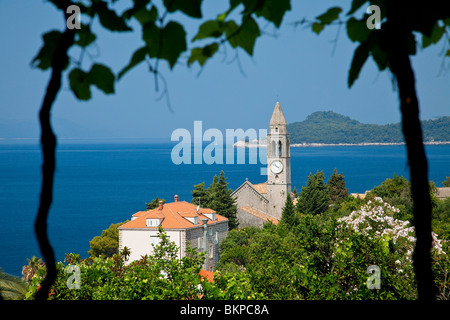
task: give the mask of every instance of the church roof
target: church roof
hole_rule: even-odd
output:
[[[436,196],[440,199],[444,199],[450,197],[450,187],[441,187],[443,188],[438,188]]]
[[[273,112],[272,116],[270,120],[270,125],[287,125],[287,123],[282,110],[279,102],[277,102]]]
[[[261,194],[267,194],[267,182],[263,182],[265,183],[253,184],[251,184],[253,188]]]
[[[265,213],[254,208],[249,206],[244,206],[239,208],[240,209],[256,217],[266,221],[268,220],[274,224],[277,225],[279,221],[276,219],[270,216]]]
[[[247,180],[230,194],[233,196],[237,195],[238,192],[246,186],[248,186],[256,192],[261,197],[266,201],[268,201],[265,196],[266,196],[267,192],[267,182],[257,184],[253,184],[249,181]]]

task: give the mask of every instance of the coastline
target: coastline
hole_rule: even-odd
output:
[[[397,143],[385,143],[382,142],[378,143],[340,143],[336,144],[316,143],[303,143],[291,144],[290,147],[333,147],[338,146],[336,147],[343,146],[396,146],[405,145],[405,142]],[[232,145],[236,148],[258,148],[260,147],[265,148],[266,144],[264,143],[260,145],[254,142],[250,143],[245,143],[244,141],[240,141]],[[450,145],[450,141],[434,141],[432,142],[424,142],[424,145]]]
[[[308,143],[296,144],[292,144],[291,147],[318,147],[339,146],[396,146],[405,145],[405,141],[400,143],[355,143],[357,144],[349,143],[330,144],[320,143]],[[424,145],[450,145],[450,141],[441,141],[443,142],[438,141],[440,142],[424,142]]]

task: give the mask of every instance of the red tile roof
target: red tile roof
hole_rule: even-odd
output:
[[[204,278],[210,282],[213,282],[214,276],[214,272],[205,270],[203,269],[201,269],[199,273],[200,276]]]
[[[133,215],[134,219],[120,226],[119,229],[142,228],[156,229],[158,226],[147,227],[147,219],[163,219],[160,224],[163,229],[183,229],[201,226],[202,224],[202,219],[208,218],[207,225],[208,224],[214,224],[214,223],[228,220],[228,219],[216,213],[216,219],[214,222],[204,214],[211,214],[216,212],[214,210],[207,208],[199,208],[197,213],[197,206],[185,201],[177,201],[170,203],[165,203],[162,209],[157,208],[146,211],[140,211],[134,214]],[[186,218],[198,217],[198,224],[196,225]]]

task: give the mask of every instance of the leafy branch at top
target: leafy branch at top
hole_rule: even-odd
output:
[[[75,42],[72,47],[77,47],[81,49],[80,59],[69,58],[64,70],[69,68],[68,77],[71,90],[79,100],[89,100],[91,96],[91,86],[95,86],[106,94],[115,93],[115,82],[123,77],[129,71],[143,62],[147,62],[149,71],[155,75],[155,87],[158,92],[159,64],[160,60],[166,61],[172,70],[179,61],[182,54],[188,50],[187,34],[182,23],[173,19],[173,13],[180,12],[188,17],[197,19],[202,18],[201,4],[203,0],[163,0],[162,5],[158,5],[149,0],[133,0],[131,5],[120,14],[113,8],[116,1],[99,0],[83,1],[78,2],[50,0],[58,9],[65,12],[68,5],[75,4],[80,7],[81,15],[88,18],[89,24],[82,24],[80,29],[76,30]],[[227,43],[234,49],[240,48],[252,56],[256,40],[261,34],[257,21],[260,17],[278,28],[281,24],[284,14],[291,9],[290,0],[231,0],[228,10],[218,15],[216,19],[206,21],[201,24],[197,33],[191,41],[205,41],[213,39],[213,41],[201,47],[195,47],[191,49],[187,62],[188,67],[197,61],[202,68],[207,61],[217,53],[220,45]],[[130,23],[132,19],[138,22],[143,44],[134,51],[128,63],[115,75],[109,66],[93,61],[90,70],[83,70],[81,65],[84,54],[90,46],[96,46],[97,35],[93,30],[93,22],[96,18],[104,29],[113,32],[131,32]],[[43,35],[43,45],[32,61],[32,66],[45,70],[50,68],[56,44],[62,33],[57,30],[51,30]],[[237,8],[243,8],[239,14],[242,19],[240,24],[229,17]]]
[[[388,33],[392,31],[386,17],[389,6],[386,0],[354,0],[349,11],[346,13],[347,20],[339,19],[343,9],[339,7],[329,8],[326,12],[318,16],[312,21],[304,19],[295,23],[296,26],[306,24],[315,33],[319,35],[328,25],[340,25],[345,24],[348,37],[353,42],[359,43],[354,53],[348,76],[348,86],[351,87],[359,76],[361,70],[370,55],[380,71],[384,70],[388,68],[392,71],[387,52],[389,52]],[[450,57],[450,49],[448,49],[450,43],[450,39],[448,30],[450,26],[450,19],[443,14],[436,14],[431,5],[429,9],[425,7],[419,18],[414,16],[418,14],[418,10],[413,10],[409,13],[409,8],[405,7],[404,17],[398,17],[405,20],[410,26],[411,33],[408,36],[408,46],[410,55],[415,55],[417,46],[416,33],[421,34],[421,47],[425,48],[440,41],[445,34],[448,43],[445,47],[445,57]],[[355,13],[362,8],[365,3],[376,5],[380,8],[380,29],[368,29],[367,22],[371,15],[365,12],[361,18],[356,17]]]

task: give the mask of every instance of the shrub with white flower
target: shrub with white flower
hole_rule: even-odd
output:
[[[407,258],[411,261],[414,244],[416,240],[415,235],[415,230],[413,226],[409,226],[409,221],[398,220],[393,218],[394,214],[400,212],[398,209],[385,202],[379,197],[375,197],[372,202],[369,200],[366,205],[361,207],[360,210],[353,211],[350,215],[337,219],[339,229],[350,228],[355,232],[366,236],[370,239],[378,239],[386,241],[392,240],[395,245],[400,239],[405,240],[410,243],[409,249],[406,253]],[[446,254],[442,249],[441,242],[436,234],[432,232],[432,246],[437,254]]]
[[[415,298],[417,293],[415,285],[412,263],[412,256],[416,239],[414,227],[410,226],[408,221],[399,220],[394,218],[394,214],[400,212],[398,209],[385,202],[378,196],[347,216],[337,219],[336,230],[336,236],[333,255],[333,262],[337,271],[339,285],[351,299],[356,298],[370,299]],[[381,286],[383,290],[368,290],[365,285],[368,275],[366,270],[369,265],[377,265],[381,271]],[[433,255],[445,254],[437,235],[433,233]]]

